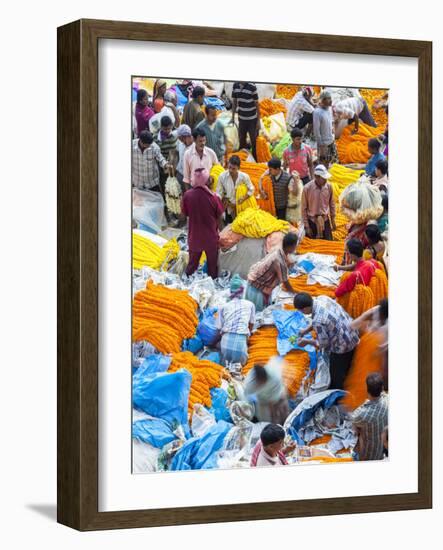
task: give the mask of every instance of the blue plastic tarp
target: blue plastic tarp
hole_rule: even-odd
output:
[[[197,328],[197,334],[205,346],[212,346],[217,340],[219,336],[219,330],[217,326],[216,319],[215,315],[217,311],[217,308],[208,308],[204,313],[201,319]]]
[[[183,341],[182,347],[183,351],[189,351],[194,354],[198,353],[199,351],[203,349],[204,345],[201,339],[197,334],[196,336],[190,339],[187,339]]]
[[[152,354],[147,356],[140,367],[140,368],[145,369],[145,373],[149,374],[161,372],[166,372],[170,365],[171,361],[171,357],[160,354]]]
[[[222,448],[224,440],[232,425],[224,421],[220,421],[213,426],[200,438],[191,438],[181,447],[174,457],[171,464],[171,470],[184,470],[211,469],[216,467],[217,463],[217,459],[216,452]]]
[[[317,409],[321,407],[327,409],[336,404],[346,393],[344,390],[326,390],[305,398],[287,419],[288,427],[285,422],[285,428],[287,428],[291,436],[300,444],[305,444],[304,440],[299,435],[299,431],[314,415]]]
[[[181,370],[174,373],[156,373],[150,374],[143,368],[139,368],[133,377],[133,403],[135,407],[147,413],[148,415],[165,420],[173,426],[178,425],[187,425],[188,401],[192,377],[190,373],[185,370]]]
[[[227,402],[228,402],[228,393],[224,389],[220,388],[213,388],[210,390],[212,405],[209,410],[214,416],[217,421],[222,420],[228,422],[232,422],[231,416]]]
[[[132,433],[133,437],[145,443],[149,443],[155,447],[160,448],[176,439],[176,437],[172,430],[171,426],[165,420],[156,418],[144,419],[133,422]]]
[[[216,108],[218,110],[226,110],[226,107],[223,101],[217,97],[211,97],[205,96],[204,101],[205,105],[209,105]]]
[[[294,344],[289,340],[292,336],[298,339],[299,332],[310,324],[308,320],[302,312],[289,310],[274,310],[272,313],[275,324],[278,331],[277,345],[277,349],[280,355],[284,356],[293,349],[298,349],[308,352],[310,359],[310,369],[312,370],[316,368],[317,361],[316,356],[316,350],[311,344],[301,348],[294,339]],[[312,338],[309,334],[303,338]]]

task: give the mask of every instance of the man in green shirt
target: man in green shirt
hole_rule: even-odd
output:
[[[224,127],[222,123],[217,118],[217,112],[214,106],[207,105],[205,108],[206,118],[196,125],[197,128],[201,128],[204,132],[206,136],[206,146],[210,148],[215,152],[220,163],[223,165],[223,162],[226,149]]]

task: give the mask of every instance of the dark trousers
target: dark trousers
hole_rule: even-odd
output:
[[[218,244],[214,244],[216,245],[207,247],[204,251],[206,253],[207,263],[207,267],[208,275],[214,279],[218,277]],[[203,251],[193,251],[189,250],[189,260],[188,265],[186,269],[186,275],[190,276],[198,269],[201,256]]]
[[[351,366],[354,353],[355,349],[348,352],[340,354],[331,352],[330,355],[330,370],[331,380],[330,389],[343,389],[346,376]]]
[[[287,206],[280,208],[276,208],[276,217],[281,220],[286,220]]]
[[[332,230],[331,228],[330,221],[326,219],[324,227],[324,233],[322,237],[320,237],[326,240],[333,240]],[[312,234],[312,238],[317,238],[317,227],[315,223],[311,220],[308,220],[310,229],[311,229]]]
[[[245,120],[239,119],[239,131],[238,129],[239,137],[239,143],[240,149],[245,149],[247,146],[247,136],[248,134],[251,144],[252,150],[252,154],[256,160],[256,140],[258,132],[257,123],[257,118],[250,120]]]

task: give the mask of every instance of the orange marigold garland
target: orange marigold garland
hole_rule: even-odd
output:
[[[168,372],[175,372],[181,369],[185,369],[192,375],[192,379],[188,404],[188,411],[191,415],[194,405],[198,403],[210,408],[212,404],[211,398],[210,389],[216,387],[220,387],[224,369],[221,365],[207,360],[200,360],[190,352],[180,352],[172,354],[172,360]]]
[[[335,299],[335,286],[325,286],[318,283],[312,284],[307,284],[308,275],[301,275],[297,277],[290,277],[289,280],[291,287],[295,293],[304,292],[308,292],[311,296],[316,297],[323,295],[325,295]],[[290,307],[285,309],[291,309]]]
[[[378,349],[382,342],[382,338],[380,334],[376,332],[367,332],[360,337],[360,341],[355,351],[352,365],[346,377],[344,384],[344,388],[348,393],[340,402],[345,405],[351,410],[353,410],[361,405],[367,398],[366,378],[370,373],[382,371],[383,360],[383,356]]]
[[[180,351],[183,339],[193,338],[198,324],[198,319],[196,314],[197,304],[189,295],[187,291],[170,288],[148,282],[146,288],[136,293],[133,300],[133,332],[132,337],[134,341],[145,340],[149,342],[162,353],[171,353]]]
[[[274,101],[268,98],[264,98],[263,100],[259,102],[260,110],[260,116],[263,117],[271,116],[280,112],[284,113],[286,117],[287,108],[281,103],[277,101]]]
[[[271,156],[269,144],[266,139],[262,136],[258,136],[256,140],[256,149],[257,159],[258,163],[264,163],[268,162],[271,158]]]
[[[313,239],[306,236],[297,247],[297,253],[302,254],[310,252],[315,253],[330,255],[336,256],[337,261],[341,262],[344,253],[345,245],[343,241],[332,241],[320,239]]]
[[[353,125],[347,126],[336,143],[337,150],[340,161],[341,164],[360,163],[366,163],[370,156],[367,145],[370,138],[376,138],[382,133],[383,129],[378,127],[374,128],[360,122],[359,127],[359,132],[352,135]]]
[[[278,332],[275,326],[265,326],[258,329],[249,339],[248,345],[249,349],[247,362],[243,368],[242,373],[244,377],[255,364],[266,364],[272,356],[278,356],[277,345]],[[308,353],[302,350],[292,350],[283,358],[284,362],[282,376],[289,396],[294,397],[298,392],[303,380],[308,373],[310,362]]]

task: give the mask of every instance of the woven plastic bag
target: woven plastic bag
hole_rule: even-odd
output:
[[[356,182],[346,187],[341,194],[339,199],[341,211],[354,223],[365,223],[372,219],[378,219],[381,215],[383,211],[382,201],[382,197],[378,188],[370,184],[366,177],[362,177]]]

